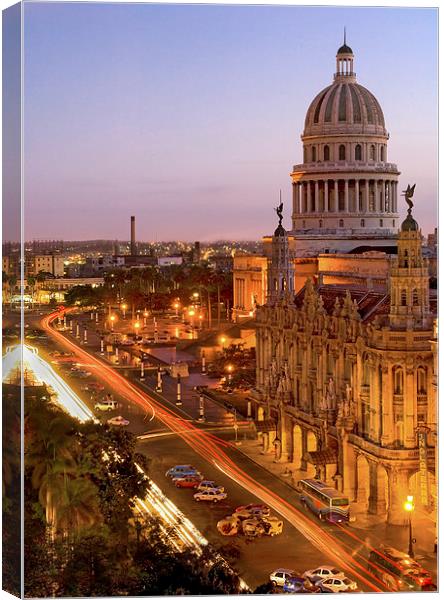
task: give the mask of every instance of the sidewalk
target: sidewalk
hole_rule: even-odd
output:
[[[385,516],[372,515],[367,512],[363,504],[352,502],[350,506],[351,514],[356,520],[349,523],[348,527],[351,533],[357,537],[362,543],[362,547],[377,547],[383,544],[390,546],[407,553],[409,532],[407,526],[400,526],[388,525],[385,521]],[[433,516],[426,513],[418,507],[412,518],[412,528],[413,536],[416,541],[414,545],[415,559],[431,572],[436,582],[437,572],[437,556],[434,552],[434,544],[436,528]],[[276,462],[274,458],[274,453],[263,453],[261,441],[257,440],[244,440],[237,450],[274,475],[291,488],[295,490],[297,481],[307,476],[306,471],[302,471],[292,468],[292,464]]]

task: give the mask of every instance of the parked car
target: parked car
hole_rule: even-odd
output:
[[[220,491],[220,492],[224,492],[224,487],[216,484],[214,481],[204,480],[202,481],[201,481],[197,489],[199,491],[203,491],[212,489],[216,489]]]
[[[347,577],[331,577],[318,581],[317,585],[321,592],[346,592],[355,591],[357,588],[357,583],[351,580]]]
[[[265,505],[257,505],[252,504],[244,506],[238,507],[235,511],[236,516],[242,519],[267,517],[270,515],[270,508]]]
[[[298,593],[305,592],[305,593],[309,591],[306,586],[306,579],[298,576],[294,576],[289,578],[285,579],[282,588],[284,592],[289,593]]]
[[[322,566],[315,568],[317,569],[308,570],[303,573],[303,577],[305,577],[313,583],[317,583],[318,581],[333,577],[337,578],[341,578],[346,577],[344,573],[335,567],[322,565]]]
[[[115,426],[125,426],[129,425],[129,421],[123,417],[121,416],[117,416],[107,420],[107,424]]]
[[[282,568],[279,568],[272,572],[269,577],[270,580],[274,585],[282,587],[284,585],[285,581],[293,577],[296,577],[296,573],[294,570]]]
[[[170,468],[165,474],[165,476],[170,478],[181,477],[189,475],[197,474],[198,472],[194,466],[190,465],[177,465]]]
[[[200,482],[200,477],[196,475],[189,475],[182,477],[178,478],[174,478],[173,481],[174,485],[179,488],[193,488],[198,489]]]
[[[220,492],[216,490],[206,490],[201,492],[194,493],[194,498],[197,502],[202,501],[217,503],[227,498],[227,493],[223,492]]]
[[[98,400],[94,405],[95,410],[105,411],[109,411],[116,410],[118,405],[116,401],[111,399],[101,399],[103,400]]]
[[[126,339],[119,342],[119,345],[124,346],[131,346],[135,344],[135,341],[130,339]]]

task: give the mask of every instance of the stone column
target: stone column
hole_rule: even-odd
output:
[[[414,427],[414,418],[416,401],[415,388],[414,371],[411,358],[406,365],[405,372],[404,406],[404,424],[405,448],[416,448],[416,437]]]
[[[345,178],[344,183],[344,207],[345,211],[349,213],[351,212],[349,204],[349,180]]]
[[[382,419],[381,446],[387,446],[392,442],[393,438],[394,421],[393,416],[393,381],[391,363],[387,365],[383,365],[382,372],[382,385],[384,392],[382,398],[383,402],[382,407],[383,414]]]
[[[334,195],[333,212],[338,212],[338,180],[335,179],[334,182]]]
[[[386,505],[385,490],[378,477],[378,463],[374,461],[369,461],[370,487],[368,513],[379,515],[386,513]]]
[[[351,443],[348,440],[348,434],[347,433],[341,438],[342,446],[342,459],[343,463],[342,465],[343,487],[342,492],[348,497],[350,501],[353,501],[355,497],[356,479],[356,454]]]
[[[307,204],[306,211],[307,213],[311,212],[311,181],[307,181],[306,184],[307,188]]]
[[[293,182],[292,186],[293,198],[293,213],[296,214],[299,212],[298,209],[298,199],[297,195],[298,191],[298,184],[294,182]]]
[[[364,213],[368,213],[369,211],[369,180],[367,179],[365,179],[365,190],[363,211]]]
[[[408,472],[405,470],[401,470],[400,465],[395,465],[390,468],[388,474],[389,488],[388,500],[387,523],[393,525],[399,525],[403,526],[407,525],[408,519],[407,514],[403,506],[404,503],[408,494]]]
[[[328,212],[329,207],[328,192],[328,180],[324,180],[324,212]]]
[[[307,462],[305,458],[304,458],[307,451],[307,430],[304,428],[302,428],[302,443],[300,466],[300,470],[305,471],[307,470]]]
[[[398,183],[397,180],[394,184],[394,212],[397,212],[397,196],[398,192],[397,191],[398,187]]]
[[[315,182],[315,212],[319,213],[319,182],[317,179]]]

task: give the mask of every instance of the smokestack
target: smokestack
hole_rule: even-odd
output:
[[[131,256],[135,256],[137,254],[136,247],[135,225],[135,216],[131,216],[131,235],[130,250],[130,254]]]

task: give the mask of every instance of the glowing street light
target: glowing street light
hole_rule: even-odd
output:
[[[126,316],[127,304],[123,303],[122,305],[121,303],[121,308],[123,312],[123,319],[126,319]]]
[[[234,369],[233,365],[229,364],[226,368],[228,372],[228,383],[231,383],[232,377],[232,373]]]
[[[222,347],[223,350],[224,348],[224,346],[227,340],[227,339],[225,336],[221,336],[219,339],[220,343]]]
[[[116,316],[112,314],[113,315],[110,315],[109,319],[111,323],[111,331],[114,331],[114,323],[116,320]]]
[[[144,320],[144,325],[145,327],[147,326],[147,322],[148,312],[145,308],[144,314],[143,312]]]
[[[413,496],[409,495],[408,494],[406,502],[404,502],[404,510],[408,513],[409,535],[409,542],[408,553],[411,558],[414,558],[414,554],[413,547],[414,540],[412,534],[412,522],[411,518],[414,507]]]
[[[192,309],[188,311],[188,315],[191,319],[191,326],[193,330],[194,328],[194,319],[195,311]]]
[[[202,330],[203,324],[203,315],[201,314],[199,314],[199,329]]]
[[[173,306],[175,310],[175,315],[177,318],[178,314],[178,311],[180,304],[177,302],[175,302]]]
[[[140,328],[140,322],[138,321],[136,321],[133,326],[134,326],[135,332],[135,341],[137,341],[138,337],[138,332]]]

